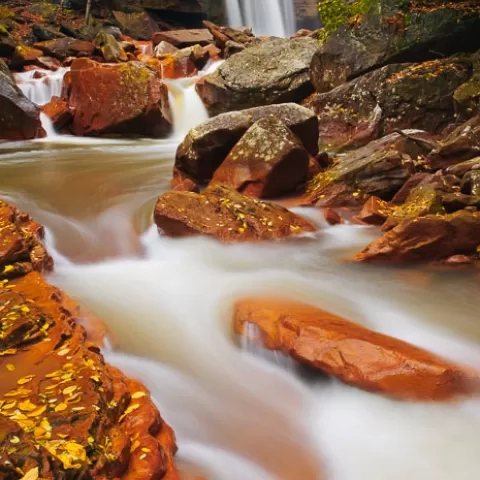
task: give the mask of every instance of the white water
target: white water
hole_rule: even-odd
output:
[[[53,96],[61,96],[63,84],[63,77],[70,68],[60,68],[55,71],[40,69],[17,73],[14,76],[17,85],[23,93],[29,100],[38,105],[41,106],[49,103]],[[35,73],[45,75],[40,78],[34,78]]]
[[[146,383],[177,434],[180,459],[199,466],[213,480],[478,480],[480,473],[480,402],[474,399],[456,406],[397,402],[328,380],[305,379],[286,364],[287,369],[269,362],[270,355],[255,357],[243,350],[231,332],[231,304],[239,295],[268,293],[306,301],[476,368],[480,363],[480,342],[478,278],[449,273],[407,276],[408,272],[348,265],[340,260],[363,246],[377,234],[373,229],[345,225],[328,228],[315,208],[305,213],[323,228],[312,240],[254,245],[221,245],[204,237],[179,240],[160,238],[151,223],[151,212],[156,196],[167,188],[176,142],[106,142],[84,139],[67,147],[65,137],[57,148],[55,138],[48,144],[25,144],[25,151],[4,151],[0,164],[0,189],[7,198],[27,210],[48,227],[47,245],[56,258],[56,273],[50,279],[107,322],[116,351],[107,353],[107,359]]]
[[[293,0],[225,0],[229,25],[232,27],[246,26],[251,27],[255,35],[260,36],[273,36],[285,38],[294,34],[296,30],[296,21]]]

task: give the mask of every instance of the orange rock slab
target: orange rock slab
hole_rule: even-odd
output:
[[[38,272],[32,272],[20,278],[2,281],[0,287],[0,306],[2,318],[0,340],[0,478],[13,479],[29,474],[36,478],[55,480],[64,476],[71,479],[92,478],[104,480],[117,478],[141,480],[176,479],[172,457],[176,449],[172,431],[163,421],[148,392],[140,383],[127,378],[118,370],[105,363],[97,347],[86,340],[85,333],[70,310],[71,300],[65,302],[63,292],[48,284]]]
[[[382,393],[400,399],[423,401],[442,401],[452,399],[455,395],[470,394],[478,385],[478,376],[473,372],[422,349],[392,337],[372,331],[364,327],[312,306],[298,302],[274,298],[246,298],[237,302],[234,306],[233,326],[236,333],[244,335],[246,325],[253,324],[259,328],[263,345],[268,349],[282,351],[302,363],[336,377],[345,382],[369,391]]]

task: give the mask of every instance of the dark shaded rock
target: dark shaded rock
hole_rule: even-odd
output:
[[[158,25],[150,14],[146,11],[135,11],[130,13],[114,10],[112,13],[115,19],[124,33],[134,38],[141,40],[150,40],[152,36],[158,29]]]
[[[309,67],[311,59],[316,47],[316,41],[305,37],[292,40],[280,39],[270,40],[244,50],[226,60],[215,72],[202,78],[196,85],[197,91],[210,114],[214,115],[229,111],[264,105],[289,102],[299,102],[310,94],[313,90],[309,78]]]
[[[46,26],[36,24],[32,26],[32,32],[35,37],[40,41],[43,41],[52,40],[56,38],[59,38],[64,36],[61,32],[53,30],[53,29],[45,27]]]
[[[472,61],[468,58],[454,59],[450,58],[410,65],[406,64],[389,65],[340,86],[326,93],[313,95],[303,104],[318,114],[320,127],[320,149],[326,150],[340,151],[361,146],[375,139],[400,129],[412,128],[425,130],[433,134],[438,133],[455,120],[455,112],[453,95],[457,87],[470,78]]]
[[[137,62],[132,62],[117,64],[99,64],[88,59],[76,59],[72,64],[71,69],[65,82],[69,84],[69,107],[74,113],[72,129],[76,135],[93,135],[121,133],[125,134],[158,137],[166,136],[171,131],[171,114],[168,99],[168,91],[158,74],[141,63]]]
[[[196,235],[207,235],[226,243],[233,242],[280,239],[317,230],[308,221],[278,205],[258,201],[242,195],[234,190],[218,185],[206,187],[202,194],[187,192],[167,192],[158,199],[154,213],[154,219],[161,233],[173,237],[182,237]]]
[[[255,38],[251,30],[245,30],[228,27],[223,27],[208,21],[203,22],[209,31],[217,47],[222,50],[226,49],[230,42],[230,49],[232,45],[237,45],[240,51],[242,50],[254,42]]]
[[[17,45],[17,42],[7,34],[4,35],[0,34],[0,57],[2,57],[9,58],[13,53]]]
[[[333,165],[316,176],[308,187],[307,196],[311,202],[320,207],[331,206],[362,206],[368,196],[374,195],[386,200],[390,199],[413,173],[414,165],[405,147],[405,139],[400,135],[395,133],[376,141],[336,159]]]
[[[317,142],[318,136],[318,120],[314,113],[307,109],[296,104],[280,104],[254,108],[238,112],[230,112],[212,118],[189,131],[177,150],[175,164],[178,169],[190,175],[202,183],[209,181],[218,167],[234,146],[253,123],[269,115],[273,115],[283,122],[301,141],[306,149],[311,155],[315,155],[318,150]]]
[[[442,204],[444,208],[447,213],[451,213],[460,210],[466,209],[473,206],[476,210],[480,208],[480,196],[475,196],[469,195],[459,192],[454,192],[447,194],[443,195],[442,200]]]
[[[19,68],[24,66],[33,64],[37,63],[38,59],[42,57],[43,53],[41,50],[23,45],[17,45],[14,52],[11,60],[11,64],[13,68]]]
[[[477,197],[480,197],[480,170],[471,170],[465,174],[462,180],[461,186],[461,190],[463,193]]]
[[[47,41],[34,43],[34,47],[42,51],[44,55],[56,58],[60,60],[64,60],[68,57],[90,57],[93,53],[95,47],[94,44],[88,41],[74,39],[67,37],[63,37]]]
[[[40,112],[36,105],[31,102],[27,99],[16,85],[5,63],[0,59],[0,139],[7,140],[26,140],[45,136],[39,117]]]
[[[479,8],[475,2],[454,2],[426,1],[405,2],[401,0],[382,0],[378,2],[372,2],[372,9],[368,15],[358,18],[356,22],[346,23],[331,35],[316,53],[312,61],[312,82],[318,92],[325,92],[346,81],[363,73],[387,64],[403,62],[417,62],[450,55],[457,52],[473,52],[480,47],[480,40],[477,34],[480,27]]]
[[[245,195],[257,198],[277,198],[283,195],[294,192],[300,185],[304,184],[307,177],[309,162],[309,155],[300,141],[284,123],[273,116],[267,116],[253,124],[242,137],[216,171],[210,184],[219,184],[233,188]]]

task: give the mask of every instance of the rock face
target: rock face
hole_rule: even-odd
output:
[[[311,202],[321,207],[330,206],[358,206],[364,203],[368,195],[374,195],[384,199],[390,199],[393,195],[404,183],[414,171],[414,165],[410,156],[402,135],[395,133],[371,143],[340,158],[329,168],[315,176],[308,188],[307,194]]]
[[[299,38],[294,40],[274,39],[248,48],[226,60],[215,72],[202,78],[197,84],[196,89],[207,109],[211,115],[263,105],[290,102],[298,102],[307,96],[313,91],[309,77],[309,70],[311,59],[316,49],[316,41],[309,38]]]
[[[245,195],[260,198],[277,198],[284,194],[293,193],[307,178],[309,162],[309,155],[299,140],[284,123],[272,116],[268,116],[253,124],[231,151],[214,174],[211,184],[220,184],[231,187]]]
[[[0,389],[0,451],[3,475],[12,479],[19,467],[24,474],[53,480],[65,474],[72,478],[117,478],[141,471],[146,479],[162,478],[167,470],[168,462],[176,449],[172,431],[163,422],[147,391],[139,383],[127,379],[116,369],[105,364],[97,348],[85,342],[85,334],[63,303],[61,291],[47,284],[38,273],[33,272],[22,278],[3,282],[0,291],[3,312],[2,339],[0,346],[2,377]]]
[[[247,324],[252,324],[259,328],[261,343],[269,349],[282,351],[302,363],[337,377],[345,382],[370,391],[380,392],[396,398],[425,401],[434,400],[447,400],[458,394],[467,394],[472,386],[474,375],[461,367],[414,346],[394,338],[370,330],[332,314],[309,305],[287,300],[271,298],[245,298],[234,304],[233,324],[236,333],[245,334]]]
[[[412,262],[418,263],[431,261],[444,260],[454,255],[471,255],[475,254],[480,243],[480,214],[476,212],[462,211],[441,216],[435,215],[428,215],[416,218],[406,218],[391,230],[387,232],[381,237],[371,243],[353,259],[357,261],[380,264],[394,264]]]
[[[404,2],[401,0],[381,0],[377,2],[370,2],[372,9],[368,14],[351,22],[345,22],[344,26],[333,32],[312,59],[312,81],[317,92],[325,92],[351,78],[389,63],[396,63],[404,61],[421,61],[443,56],[447,56],[460,51],[474,51],[480,47],[480,41],[476,36],[480,23],[479,15],[480,7],[474,2],[457,2],[423,1]]]
[[[312,111],[297,104],[289,103],[248,109],[240,112],[231,112],[216,116],[189,131],[177,150],[175,164],[176,168],[192,176],[200,183],[208,182],[212,177],[215,171],[226,157],[230,151],[250,127],[257,121],[271,114],[283,122],[300,140],[308,152],[312,155],[316,155],[318,148],[317,142],[318,136],[318,120]]]
[[[208,235],[226,243],[248,241],[281,239],[295,235],[315,231],[315,227],[305,220],[280,206],[264,202],[260,202],[240,194],[234,190],[218,185],[208,187],[202,194],[188,192],[170,191],[161,196],[156,203],[154,214],[154,220],[158,227],[160,232],[170,237],[181,237],[197,235]]]
[[[39,117],[39,109],[23,95],[16,85],[9,72],[8,68],[2,60],[0,60],[0,139],[7,140],[26,140],[45,136]]]
[[[73,62],[69,76],[69,107],[74,113],[72,129],[76,135],[126,134],[159,137],[167,136],[171,128],[171,115],[167,87],[163,84],[159,75],[141,63],[131,62],[115,65],[102,65],[87,59],[78,59]]]
[[[311,96],[304,104],[307,108],[311,108],[319,116],[320,134],[319,144],[322,150],[341,151],[350,148],[357,148],[398,129],[412,128],[425,130],[433,134],[439,132],[455,120],[454,92],[471,77],[472,61],[470,57],[458,57],[426,62],[419,64],[401,64],[389,65],[355,79],[328,92]]]

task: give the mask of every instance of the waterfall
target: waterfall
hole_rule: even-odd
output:
[[[296,30],[296,21],[293,0],[226,0],[226,5],[229,25],[233,27],[246,26],[252,27],[254,33],[259,36],[267,36],[288,37],[294,34]]]
[[[14,77],[18,87],[27,98],[34,103],[40,106],[47,104],[53,96],[60,96],[62,91],[63,83],[63,78],[65,74],[69,69],[67,68],[60,68],[56,71],[52,71],[40,69],[32,70],[15,74]]]

